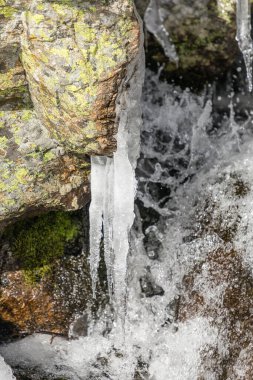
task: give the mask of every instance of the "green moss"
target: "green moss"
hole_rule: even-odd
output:
[[[34,218],[28,221],[22,221],[10,227],[6,233],[11,243],[11,247],[14,255],[17,259],[24,274],[27,283],[33,284],[40,280],[46,275],[50,273],[57,259],[61,258],[63,256],[66,243],[76,238],[78,231],[78,223],[72,218],[70,214],[62,212],[51,212],[42,216]]]
[[[0,16],[3,16],[5,18],[11,18],[16,11],[16,9],[10,6],[0,6]]]

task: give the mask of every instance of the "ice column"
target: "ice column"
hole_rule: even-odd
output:
[[[106,157],[91,157],[91,188],[92,200],[89,211],[90,219],[90,269],[92,281],[93,297],[95,298],[97,279],[98,268],[100,259],[100,247],[102,235],[103,215],[103,208],[105,188],[106,174]]]
[[[164,25],[164,22],[166,17],[166,13],[165,9],[161,7],[160,0],[150,0],[150,2],[145,13],[144,19],[147,30],[154,35],[163,48],[166,56],[178,65],[178,58],[175,47],[170,39],[169,34]]]
[[[143,33],[141,33],[139,52],[134,60],[129,64],[126,77],[120,88],[116,109],[118,130],[117,139],[117,150],[112,157],[91,157],[91,188],[92,200],[90,208],[90,263],[94,297],[96,292],[97,274],[100,256],[100,246],[103,230],[104,240],[104,252],[110,296],[114,306],[116,319],[123,322],[125,313],[127,262],[127,257],[129,249],[129,233],[134,220],[134,202],[136,190],[135,170],[139,151],[140,130],[141,122],[141,97],[145,71]],[[140,22],[139,16],[136,14]]]
[[[237,0],[237,34],[236,38],[238,42],[239,47],[243,55],[247,73],[248,85],[250,93],[252,90],[252,49],[251,26],[251,11],[250,0]]]

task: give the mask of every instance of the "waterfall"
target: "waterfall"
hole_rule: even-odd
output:
[[[145,21],[145,25],[148,31],[153,34],[161,45],[163,49],[166,56],[170,59],[177,64],[178,62],[178,58],[177,53],[175,47],[171,41],[169,34],[164,25],[164,22],[167,14],[164,8],[162,8],[159,0],[151,0],[146,10],[144,19]]]
[[[249,0],[237,0],[237,33],[236,38],[238,42],[239,47],[243,55],[244,60],[246,68],[248,82],[248,86],[250,93],[252,90],[252,58],[253,60],[252,51],[251,25],[251,8]]]
[[[116,110],[118,126],[117,143],[117,150],[112,157],[91,157],[91,189],[92,199],[90,209],[90,264],[93,290],[93,294],[95,298],[98,268],[100,259],[100,247],[103,229],[104,253],[110,298],[115,310],[115,317],[124,324],[126,289],[127,259],[129,248],[129,233],[134,220],[134,203],[136,188],[135,170],[139,151],[140,130],[141,122],[141,101],[142,87],[144,80],[144,60],[143,35],[141,30],[139,52],[137,56],[127,69],[127,75],[119,91]],[[142,23],[136,12],[140,25],[142,31]]]

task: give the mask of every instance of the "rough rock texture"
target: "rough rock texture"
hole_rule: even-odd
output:
[[[175,46],[179,59],[178,67],[166,57],[154,37],[149,34],[147,36],[147,52],[148,56],[151,60],[149,64],[154,67],[159,63],[165,65],[163,74],[169,78],[176,79],[183,75],[184,82],[188,82],[192,85],[196,84],[196,80],[203,82],[207,79],[212,79],[225,72],[231,66],[239,52],[235,39],[236,31],[235,2],[231,0],[206,0],[202,1],[196,0],[192,1],[184,0],[160,1],[157,4],[165,15],[164,25],[169,33],[171,39]],[[143,16],[149,1],[144,0],[136,0],[137,8]]]
[[[24,215],[39,212],[44,209],[62,208],[71,209],[75,209],[80,207],[88,200],[89,194],[88,178],[89,170],[89,161],[67,154],[61,146],[54,140],[50,139],[47,131],[40,123],[36,116],[34,111],[29,110],[13,111],[0,111],[1,120],[0,127],[0,222],[6,223],[16,217]]]
[[[106,6],[100,1],[90,2],[76,1],[38,1],[32,1],[29,11],[23,15],[25,32],[22,37],[22,61],[26,70],[31,95],[38,116],[54,137],[60,141],[73,152],[93,154],[100,154],[111,153],[115,148],[114,136],[117,131],[115,124],[115,104],[120,85],[125,74],[126,67],[137,54],[139,42],[139,25],[133,13],[133,8],[128,1],[116,1]]]
[[[106,293],[103,287],[103,280],[99,283],[98,292],[102,285],[103,292],[95,302],[92,302],[92,293],[87,252],[88,248],[86,244],[88,232],[88,224],[84,225],[83,219],[88,217],[80,211],[75,213],[53,212],[15,224],[6,229],[1,239],[0,262],[0,342],[12,339],[21,335],[36,332],[48,333],[66,336],[68,335],[71,323],[73,323],[71,337],[86,335],[91,317],[97,308],[102,306],[106,299]]]
[[[202,347],[201,356],[201,364],[198,379],[215,378],[236,380],[242,378],[248,380],[253,377],[252,357],[253,349],[252,345],[253,331],[252,311],[253,307],[253,280],[252,271],[246,247],[241,245],[241,240],[250,227],[250,220],[245,215],[245,210],[249,211],[251,207],[252,187],[240,176],[240,172],[234,172],[232,166],[215,182],[211,183],[204,204],[199,205],[199,209],[195,216],[196,228],[191,239],[202,239],[209,235],[216,235],[220,242],[216,248],[205,252],[205,257],[183,278],[182,295],[179,300],[178,315],[178,321],[186,321],[197,317],[206,318],[217,331],[217,337],[216,344]],[[247,171],[245,164],[242,164],[242,174]],[[217,189],[220,189],[219,196],[217,196]]]
[[[0,225],[32,212],[37,213],[44,209],[78,209],[89,197],[89,161],[86,154],[111,154],[116,148],[115,135],[117,131],[116,112],[116,102],[128,65],[137,54],[139,42],[139,26],[134,13],[133,4],[126,0],[85,2],[76,0],[35,1],[13,0],[0,0],[0,191]]]

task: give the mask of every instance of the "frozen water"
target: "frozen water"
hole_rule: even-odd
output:
[[[103,228],[104,234],[104,250],[109,292],[115,311],[116,320],[124,326],[126,290],[127,258],[129,250],[129,233],[134,220],[134,202],[136,191],[135,171],[139,149],[141,118],[141,98],[144,79],[143,67],[145,67],[144,59],[143,34],[141,30],[139,52],[137,56],[129,66],[126,77],[119,91],[116,110],[118,126],[117,143],[117,151],[113,154],[113,158],[99,157],[93,157],[91,161],[91,194],[92,200],[90,208],[90,261],[93,289],[93,295],[95,296],[97,277],[100,255],[100,247]],[[139,19],[140,24],[142,29],[141,19]]]
[[[100,257],[100,247],[102,235],[103,208],[105,200],[104,200],[106,185],[106,167],[107,157],[91,157],[91,188],[92,200],[89,213],[90,213],[90,263],[92,283],[93,293],[93,297],[95,298],[97,278],[98,269]]]
[[[146,10],[144,19],[147,30],[154,35],[163,48],[166,56],[178,65],[178,58],[175,47],[171,41],[169,34],[167,30],[164,25],[165,20],[167,15],[166,11],[164,7],[162,7],[162,2],[159,0],[151,0]]]
[[[244,60],[246,68],[248,83],[249,91],[252,92],[252,66],[253,56],[252,51],[253,45],[252,47],[251,28],[251,4],[250,0],[237,0],[237,34],[236,38],[238,42],[239,47],[243,55]]]

